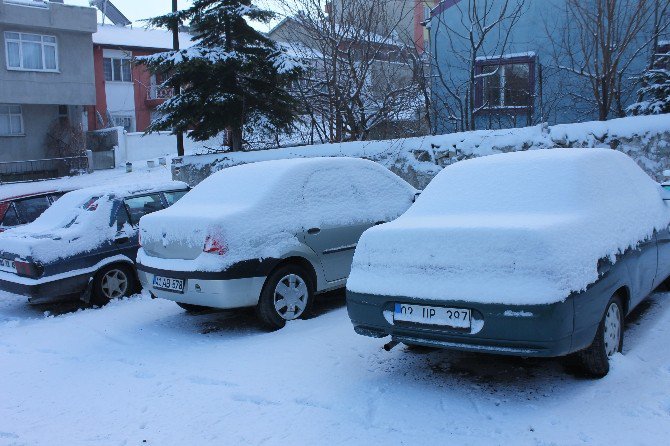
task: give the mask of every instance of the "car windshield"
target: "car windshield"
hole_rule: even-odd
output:
[[[25,224],[32,222],[40,216],[50,205],[47,195],[35,197],[27,198],[15,201],[15,208],[18,213],[20,221]]]

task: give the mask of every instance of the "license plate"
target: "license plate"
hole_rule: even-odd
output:
[[[173,292],[184,293],[184,284],[185,280],[181,279],[170,278],[158,276],[154,276],[153,281],[153,287],[159,289]]]
[[[456,328],[469,329],[471,326],[471,309],[439,307],[396,303],[394,310],[394,321],[410,322],[422,324],[446,326]]]
[[[9,272],[16,273],[15,261],[4,259],[0,259],[0,270],[3,271]]]

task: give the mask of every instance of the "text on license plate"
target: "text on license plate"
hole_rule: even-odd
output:
[[[182,279],[171,278],[159,276],[154,276],[153,281],[153,287],[164,290],[176,292],[183,293],[184,289],[184,280]]]
[[[0,259],[0,270],[10,272],[16,273],[15,261],[4,259]]]
[[[411,322],[425,324],[447,326],[457,328],[464,328],[469,329],[471,326],[471,309],[426,306],[419,305],[395,303],[394,314],[394,320],[397,321]]]

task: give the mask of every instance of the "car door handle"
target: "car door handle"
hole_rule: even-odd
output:
[[[307,233],[312,235],[317,234],[320,232],[320,228],[311,228],[307,230]]]
[[[131,242],[129,237],[118,237],[120,238],[116,238],[115,241],[118,244],[123,244]]]

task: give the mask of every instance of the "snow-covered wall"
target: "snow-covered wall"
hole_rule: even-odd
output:
[[[175,156],[177,147],[176,136],[166,132],[158,132],[145,135],[143,132],[125,132],[122,127],[117,127],[118,139],[118,145],[116,149],[116,166],[122,166],[129,162],[135,162],[167,156]],[[220,141],[214,140],[203,142],[195,142],[185,136],[184,143],[186,153],[193,153],[206,147],[220,147]]]
[[[464,159],[498,153],[522,150],[561,147],[602,147],[620,150],[634,158],[643,169],[656,180],[663,180],[662,170],[670,169],[670,114],[664,115],[632,117],[610,120],[551,126],[539,125],[530,127],[498,130],[486,130],[402,139],[379,141],[367,141],[318,145],[248,152],[235,152],[188,156],[173,159],[172,169],[173,179],[184,181],[193,186],[215,171],[235,165],[267,160],[298,157],[333,156],[350,156],[370,159],[380,163],[398,174],[416,187],[423,188],[445,166]]]

